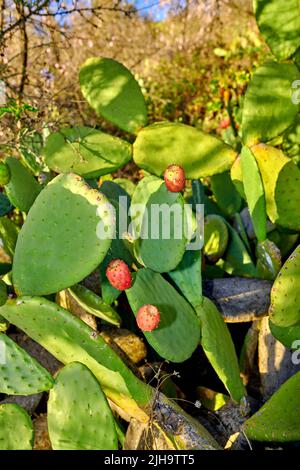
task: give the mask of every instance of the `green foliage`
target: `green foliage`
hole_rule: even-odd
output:
[[[197,346],[200,335],[200,328],[198,320],[194,311],[187,301],[159,274],[147,269],[141,269],[137,274],[134,284],[131,289],[126,291],[127,297],[134,314],[136,315],[140,307],[144,305],[149,304],[156,306],[160,313],[161,319],[157,328],[150,332],[145,332],[144,335],[151,346],[165,359],[175,362],[182,362],[189,358]]]
[[[65,175],[61,174],[50,182],[42,192],[32,208],[20,233],[17,243],[13,266],[13,280],[15,288],[18,293],[33,295],[44,295],[57,292],[80,281],[94,270],[104,258],[110,246],[109,231],[114,224],[114,218],[108,207],[108,202],[105,196],[95,190],[91,190],[80,177],[72,174]],[[107,228],[107,239],[97,237],[97,227],[100,222]]]
[[[279,60],[286,59],[292,56],[296,50],[300,47],[300,39],[299,35],[300,25],[300,8],[298,0],[285,0],[284,4],[281,0],[254,0],[254,11],[260,31],[273,53]]]
[[[147,112],[145,102],[140,87],[128,69],[118,62],[112,59],[104,58],[89,58],[83,65],[80,70],[79,78],[82,93],[90,105],[97,113],[115,124],[123,130],[128,132],[135,133],[143,126],[147,124]]]
[[[230,177],[230,173],[228,172],[215,175],[210,178],[211,188],[215,199],[218,205],[222,210],[226,216],[231,216],[237,212],[241,209],[242,201],[241,197],[235,187]]]
[[[300,78],[300,72],[294,64],[286,63],[267,62],[256,70],[248,86],[245,96],[243,108],[242,130],[244,145],[251,146],[260,142],[267,142],[281,134],[292,124],[296,117],[299,107],[292,102],[292,83],[296,80]]]
[[[136,164],[145,170],[158,176],[162,175],[171,162],[184,168],[187,179],[199,179],[200,177],[209,176],[226,171],[230,168],[234,161],[236,154],[234,150],[219,139],[194,128],[186,125],[174,123],[163,122],[154,124],[143,129],[139,132],[136,140],[133,146],[133,158]]]
[[[246,434],[250,439],[261,441],[284,442],[295,441],[299,441],[300,435],[300,426],[297,412],[300,402],[299,388],[300,384],[300,371],[285,382],[263,406],[249,419],[245,423],[243,427]]]
[[[19,229],[14,222],[10,219],[6,217],[0,217],[0,238],[2,242],[2,245],[6,253],[11,257],[13,257],[18,236],[19,230]]]
[[[257,276],[264,279],[274,280],[279,272],[281,267],[281,254],[279,248],[270,240],[267,239],[262,242],[258,243],[256,248],[257,264]]]
[[[2,404],[0,407],[0,450],[32,450],[33,446],[34,436],[33,424],[28,414],[23,408],[16,404]]]
[[[74,127],[62,129],[48,136],[44,149],[45,161],[48,167],[52,170],[58,173],[64,173],[73,172],[87,178],[98,177],[112,172],[125,165],[131,158],[132,150],[130,144],[118,138],[89,127]]]
[[[51,443],[54,450],[113,450],[118,448],[118,442],[113,415],[109,407],[106,399],[96,379],[86,366],[82,364],[73,362],[64,367],[57,376],[55,384],[49,395],[48,406],[48,426]]]
[[[299,298],[300,294],[299,286],[300,266],[300,246],[298,246],[290,256],[281,269],[273,285],[271,292],[271,302],[269,312],[270,318],[273,323],[278,326],[287,327],[299,324],[300,322],[300,308],[299,304],[300,302]]]
[[[38,195],[41,189],[40,185],[38,183],[29,171],[24,167],[20,161],[15,158],[9,157],[5,161],[5,162],[9,168],[11,177],[9,181],[5,187],[6,193],[11,203],[17,208],[27,213]]]
[[[101,319],[116,326],[120,326],[121,322],[121,318],[117,313],[111,306],[106,304],[102,299],[93,292],[85,287],[79,284],[78,284],[68,289],[71,295],[78,303],[84,310]]]
[[[13,207],[6,195],[2,193],[0,193],[0,217],[1,217],[9,213],[13,208]]]
[[[5,334],[1,333],[0,336],[0,342],[3,346],[5,362],[0,364],[0,392],[3,393],[17,395],[30,395],[48,390],[53,386],[53,380],[50,374],[34,359]]]
[[[202,306],[197,307],[196,311],[199,317],[201,326],[201,337],[200,342],[206,355],[234,401],[240,402],[246,393],[240,375],[238,361],[235,350],[228,328],[213,302],[204,297]]]
[[[206,216],[204,226],[204,246],[203,250],[205,254],[209,261],[214,262],[218,261],[223,256],[228,244],[229,235],[227,226],[223,218],[217,215],[212,214]]]
[[[254,156],[249,148],[243,147],[241,154],[241,163],[243,183],[246,199],[252,220],[254,231],[259,242],[264,242],[266,238],[266,227],[267,219],[264,189],[258,167]]]

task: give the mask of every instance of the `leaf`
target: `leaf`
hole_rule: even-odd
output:
[[[259,170],[255,158],[250,149],[244,146],[241,153],[241,161],[243,184],[247,202],[252,221],[255,234],[259,242],[265,241],[266,237],[266,231],[267,217],[264,190]]]
[[[145,101],[140,88],[137,82],[129,70],[117,61],[107,58],[89,58],[83,65],[80,70],[79,77],[80,84],[83,95],[90,105],[97,113],[113,123],[123,130],[128,132],[135,133],[147,123],[147,111]]]
[[[80,126],[62,129],[58,132],[53,133],[48,136],[43,152],[47,166],[52,170],[58,173],[64,173],[73,172],[87,178],[92,178],[111,173],[124,165],[131,159],[132,153],[131,145],[117,137],[115,137],[92,128]]]
[[[300,45],[300,37],[299,33],[300,27],[300,8],[298,0],[285,0],[284,2],[281,0],[254,0],[254,12],[261,33],[275,56],[280,60],[289,58],[296,50]]]
[[[201,326],[201,337],[200,342],[205,353],[211,364],[228,391],[233,400],[239,402],[246,394],[240,375],[238,361],[233,343],[228,329],[221,315],[212,301],[204,297],[202,306],[197,307],[196,311],[199,317]]]
[[[300,73],[294,64],[286,63],[267,62],[256,70],[249,84],[245,95],[242,120],[243,138],[244,145],[251,146],[260,142],[266,142],[281,134],[292,124],[296,117],[299,108],[292,101],[292,84],[295,80],[300,79]]]
[[[225,144],[220,140],[204,132],[189,126],[181,124],[168,122],[162,122],[154,124],[143,129],[139,132],[133,147],[133,159],[138,166],[149,172],[158,176],[162,175],[170,163],[181,166],[185,171],[186,178],[191,179],[199,179],[200,177],[209,176],[229,170],[236,157],[236,152],[229,146]]]
[[[140,269],[137,274],[135,281],[131,289],[126,290],[127,297],[134,314],[136,316],[139,309],[144,305],[149,304],[154,305],[158,308],[161,318],[158,326],[154,331],[144,333],[147,340],[160,356],[173,362],[182,362],[188,359],[196,348],[199,340],[200,332],[198,319],[193,309],[185,299],[159,274],[147,269]]]

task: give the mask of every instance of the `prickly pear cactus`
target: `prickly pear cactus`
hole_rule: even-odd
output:
[[[139,85],[129,70],[123,65],[113,59],[105,58],[89,58],[80,69],[79,78],[81,89],[83,95],[90,105],[97,113],[110,121],[125,131],[135,133],[147,123],[147,111],[145,101]]]
[[[131,159],[132,153],[132,148],[130,144],[118,138],[89,127],[74,127],[62,129],[48,136],[44,150],[45,162],[50,169],[58,173],[64,173],[73,172],[87,178],[98,177],[112,172],[123,166]]]
[[[193,352],[196,348],[200,337],[200,329],[199,322],[195,313],[187,301],[159,274],[147,269],[142,269],[137,273],[135,281],[132,288],[126,291],[127,298],[135,315],[143,305],[151,304],[157,307],[160,313],[160,322],[157,328],[153,331],[144,333],[147,340],[154,349],[164,358],[176,362],[182,362],[190,357]]]
[[[8,296],[7,290],[7,286],[4,281],[0,280],[0,306],[4,305],[6,303]]]
[[[71,295],[84,310],[101,319],[116,326],[120,326],[121,322],[121,319],[117,312],[109,305],[108,305],[98,296],[93,292],[85,287],[79,284],[78,284],[68,289],[68,290]]]
[[[24,297],[18,299],[10,300],[0,308],[0,314],[23,331],[29,336],[40,344],[64,364],[76,361],[80,362],[88,367],[98,380],[103,390],[108,397],[130,415],[145,421],[147,417],[142,407],[149,404],[152,393],[150,387],[143,383],[131,372],[117,355],[96,332],[79,319],[66,310],[54,303],[40,297]]]
[[[281,269],[273,285],[271,292],[271,301],[269,311],[270,319],[275,325],[283,327],[289,327],[300,323],[300,291],[298,285],[300,273],[300,246],[298,246],[290,256]]]
[[[242,199],[239,193],[235,187],[230,177],[230,173],[228,171],[223,173],[212,176],[210,179],[211,190],[218,205],[226,216],[231,216],[240,210],[242,205]]]
[[[257,262],[257,276],[263,279],[274,280],[278,274],[280,270],[281,266],[281,254],[279,248],[271,241],[266,239],[266,240],[262,242],[257,244],[256,250]]]
[[[0,186],[3,186],[9,183],[11,176],[9,166],[4,162],[0,162]]]
[[[111,244],[110,230],[114,228],[115,221],[113,209],[104,195],[95,190],[91,190],[81,177],[73,174],[67,174],[58,176],[51,181],[41,193],[32,208],[20,233],[17,243],[13,266],[13,280],[15,289],[19,294],[36,295],[45,295],[57,292],[78,283],[98,266],[105,256]]]
[[[33,447],[34,433],[32,421],[27,413],[23,408],[16,404],[2,404],[0,407],[0,450],[32,450]]]
[[[5,186],[6,193],[11,203],[16,207],[22,211],[28,212],[33,203],[40,192],[41,191],[41,187],[36,180],[28,170],[24,167],[20,161],[12,157],[7,157],[5,162],[9,168],[10,174],[10,180]]]
[[[15,395],[30,395],[49,390],[53,384],[53,379],[46,369],[45,369],[23,349],[19,346],[5,334],[0,333],[0,342],[2,347],[1,349],[4,353],[3,361],[0,362],[0,393]]]
[[[12,258],[13,258],[16,244],[19,232],[19,229],[13,221],[7,217],[0,217],[0,238],[2,242],[2,245],[6,253]]]
[[[236,157],[235,151],[229,146],[225,144],[220,140],[206,133],[189,126],[176,123],[163,122],[154,124],[143,129],[139,132],[133,147],[133,159],[138,166],[149,172],[160,177],[171,163],[181,166],[184,170],[187,179],[197,179],[205,176],[209,176],[229,170]]]
[[[300,441],[300,425],[298,411],[300,404],[300,396],[299,392],[300,382],[300,371],[285,382],[259,410],[251,418],[247,420],[243,427],[246,434],[250,439],[261,441],[272,441],[279,442]]]
[[[55,384],[49,395],[48,406],[48,426],[51,443],[54,450],[113,450],[118,448],[118,440],[113,416],[106,399],[96,379],[87,367],[82,364],[74,362],[67,365],[60,371],[56,378]]]
[[[201,328],[201,335],[200,342],[206,355],[234,401],[239,402],[246,394],[240,374],[239,366],[233,342],[228,329],[221,315],[212,301],[204,297],[202,306],[199,306],[196,310],[200,320]]]

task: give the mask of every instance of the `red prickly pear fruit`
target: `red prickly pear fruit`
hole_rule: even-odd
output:
[[[149,332],[152,331],[157,328],[160,321],[160,313],[156,306],[149,304],[146,305],[142,306],[139,310],[136,317],[137,324],[140,329],[145,332]]]
[[[111,261],[108,265],[106,269],[106,275],[109,281],[112,286],[119,290],[123,290],[131,288],[132,283],[132,276],[128,266],[122,259],[116,259]]]
[[[167,189],[171,192],[178,192],[182,191],[185,187],[186,182],[184,169],[178,165],[172,164],[166,169],[164,175],[164,179]]]
[[[9,183],[11,175],[10,172],[10,170],[7,164],[3,162],[0,162],[0,186],[3,186]]]

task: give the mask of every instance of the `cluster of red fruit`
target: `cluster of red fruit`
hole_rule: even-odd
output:
[[[106,276],[112,286],[119,290],[124,290],[129,289],[132,285],[132,276],[128,266],[122,259],[115,259],[109,263],[106,269]],[[137,324],[142,331],[148,332],[157,328],[160,321],[160,311],[153,305],[148,304],[142,306],[138,311],[136,318]],[[184,170],[182,167],[173,164],[167,168],[164,174],[164,179],[167,189],[172,192],[181,192],[185,187],[185,175]]]

